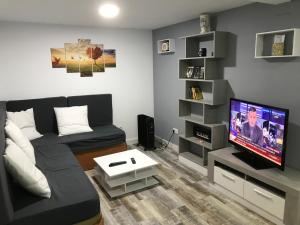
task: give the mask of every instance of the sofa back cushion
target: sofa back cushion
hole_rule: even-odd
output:
[[[11,221],[13,216],[13,208],[11,196],[10,183],[8,175],[6,172],[6,170],[4,162],[4,158],[3,156],[5,152],[6,143],[5,140],[5,133],[4,129],[6,122],[6,111],[5,102],[0,102],[0,215],[1,225],[2,225],[2,220],[4,225]]]
[[[54,107],[66,107],[67,105],[67,99],[64,97],[55,97],[51,98],[33,99],[28,100],[24,100],[8,101],[6,105],[7,109],[7,111],[14,112],[24,110],[31,108],[33,108],[36,126],[37,130],[41,133],[43,134],[48,133],[57,133],[57,124],[55,115],[54,111]]]
[[[68,97],[68,106],[77,106],[88,105],[88,111],[89,123],[91,127],[94,127],[103,125],[112,124],[113,122],[113,118],[112,99],[112,95],[110,94],[101,94],[99,95],[92,95],[78,96],[74,96]]]

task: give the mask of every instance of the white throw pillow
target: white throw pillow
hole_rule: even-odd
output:
[[[17,125],[29,139],[29,140],[33,140],[42,137],[42,136],[36,129],[36,127],[34,117],[34,113],[32,108],[27,110],[18,112],[7,112],[7,115],[8,119],[15,123],[16,127]]]
[[[89,132],[94,131],[90,128],[88,120],[88,109],[87,105],[83,106],[65,107],[54,108],[54,109],[56,116],[58,127],[59,135],[61,136],[80,133]]]
[[[24,188],[30,192],[39,196],[47,198],[51,198],[51,191],[47,180],[43,173],[36,167],[22,150],[11,140],[7,140],[7,145],[4,156],[5,164],[8,171],[17,182]]]
[[[34,164],[36,164],[34,149],[28,138],[25,135],[12,121],[8,120],[7,120],[5,128],[6,135],[23,151],[32,162]]]

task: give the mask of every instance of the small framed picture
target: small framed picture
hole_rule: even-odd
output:
[[[169,46],[170,48],[169,44],[170,45],[169,41],[164,41],[163,43],[162,41],[161,47],[161,51],[164,52],[168,52],[170,50]]]
[[[162,40],[158,40],[157,43],[158,50],[158,54],[165,54],[174,53],[175,51],[175,40],[173,39],[164,39]]]
[[[272,47],[272,55],[275,56],[283,56],[284,54],[284,48],[285,40],[285,36],[284,34],[282,35],[275,35],[274,37],[274,41]]]
[[[194,66],[189,66],[188,68],[187,66],[186,73],[186,77],[188,78],[192,78],[194,73]]]
[[[195,66],[194,71],[193,78],[198,79],[200,79],[200,74],[201,76],[200,70],[200,66]]]

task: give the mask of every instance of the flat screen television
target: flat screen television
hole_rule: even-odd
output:
[[[240,151],[233,154],[256,169],[263,169],[273,167],[277,167],[284,170],[287,139],[288,124],[289,110],[260,104],[232,98],[230,99],[229,142],[238,148]]]

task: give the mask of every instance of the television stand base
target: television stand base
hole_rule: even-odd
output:
[[[276,168],[261,170],[257,170],[251,167],[243,161],[237,159],[232,153],[238,152],[235,148],[230,147],[208,152],[208,178],[209,182],[212,186],[217,185],[238,197],[234,199],[246,207],[269,220],[277,225],[300,225],[300,190],[299,186],[300,182],[300,175],[299,170],[286,167],[284,171]],[[220,173],[215,173],[215,169],[217,169],[225,174],[225,176]],[[266,193],[262,196],[259,192]],[[245,200],[239,202],[239,198]],[[254,221],[252,224],[256,224]]]
[[[254,156],[251,154],[243,151],[239,151],[241,152],[236,152],[231,154],[233,155],[239,159],[246,163],[252,167],[257,170],[266,169],[275,167],[275,166],[269,163],[264,160]]]

